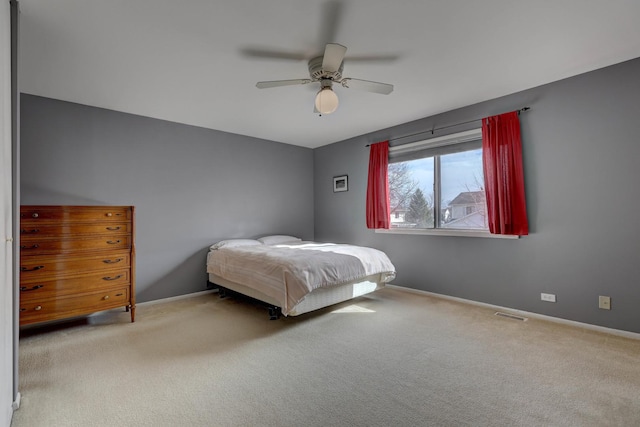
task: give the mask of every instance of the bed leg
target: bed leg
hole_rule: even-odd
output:
[[[269,306],[269,312],[270,320],[278,320],[282,313],[280,307],[273,306]]]

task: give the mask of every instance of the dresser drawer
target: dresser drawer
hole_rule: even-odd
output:
[[[103,236],[80,238],[61,238],[49,237],[51,238],[30,236],[27,238],[21,238],[20,249],[21,256],[31,256],[49,254],[84,252],[99,250],[119,250],[131,248],[131,237],[127,235]]]
[[[115,222],[132,219],[132,211],[130,207],[124,206],[115,207],[93,206],[64,206],[60,207],[42,206],[22,206],[20,212],[21,228],[43,222],[53,221],[58,222],[62,221],[66,222],[101,221],[110,221]]]
[[[104,223],[85,224],[79,223],[62,223],[50,224],[39,223],[27,228],[21,227],[20,233],[21,240],[25,240],[41,236],[45,237],[50,236],[54,236],[62,238],[66,236],[78,237],[88,235],[103,235],[108,236],[113,235],[130,234],[132,230],[132,224],[129,222],[122,222],[114,223],[110,222]]]
[[[131,256],[129,252],[115,252],[109,254],[89,256],[57,256],[53,255],[38,257],[25,256],[21,258],[20,265],[20,284],[31,283],[38,281],[63,277],[75,276],[86,273],[93,272],[97,273],[131,266]]]
[[[73,316],[77,316],[127,305],[129,301],[129,287],[123,287],[118,289],[102,292],[97,292],[61,297],[54,299],[45,299],[20,302],[20,325],[59,319]]]
[[[20,302],[27,302],[60,296],[90,292],[128,285],[130,281],[130,270],[126,267],[123,269],[106,271],[102,273],[89,274],[77,277],[61,278],[50,280],[44,280],[20,285]]]

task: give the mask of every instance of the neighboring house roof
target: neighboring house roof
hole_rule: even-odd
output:
[[[442,225],[442,228],[472,229],[482,229],[486,227],[484,215],[477,211],[465,216],[461,218],[455,219]]]
[[[485,200],[485,195],[484,191],[475,191],[473,192],[462,192],[451,201],[448,205],[464,205],[475,204]]]
[[[399,208],[392,209],[391,212],[405,213],[408,212],[408,209],[403,207],[397,207]]]

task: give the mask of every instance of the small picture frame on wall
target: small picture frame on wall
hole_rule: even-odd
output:
[[[348,176],[346,175],[343,175],[339,176],[333,177],[333,192],[343,192],[348,191]]]

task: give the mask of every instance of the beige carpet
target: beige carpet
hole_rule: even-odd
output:
[[[20,340],[20,375],[21,407],[14,415],[13,427],[64,426],[556,426],[640,426],[640,341],[532,319],[526,322],[497,317],[493,310],[388,288],[365,297],[299,317],[269,321],[266,310],[245,300],[219,299],[216,293],[160,304],[139,306],[135,324],[129,324],[127,313],[117,311],[42,332],[27,330]]]

